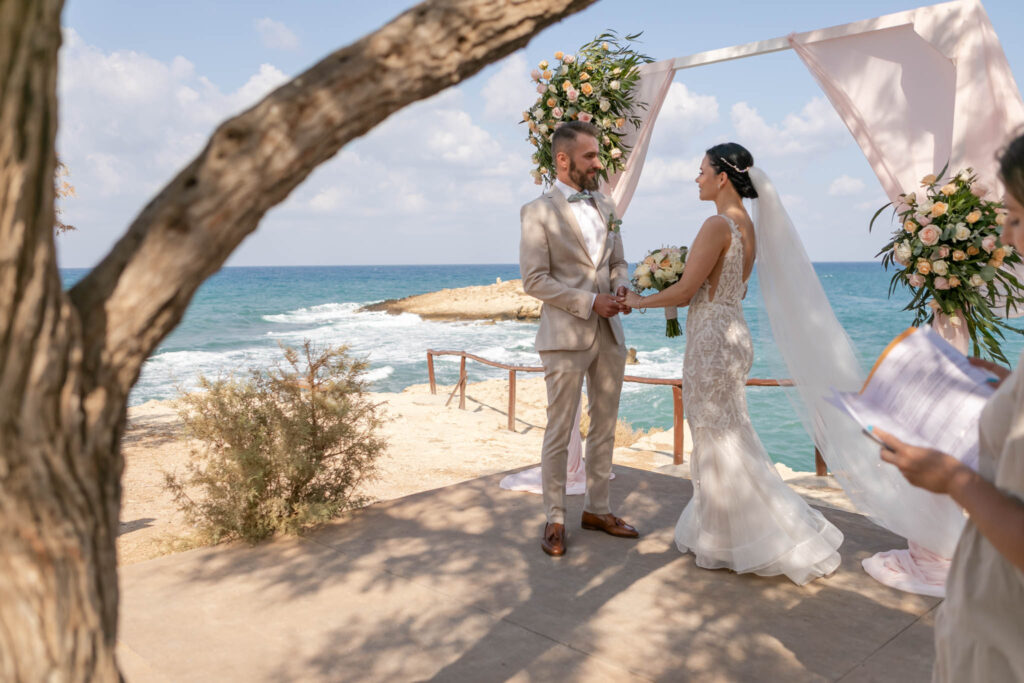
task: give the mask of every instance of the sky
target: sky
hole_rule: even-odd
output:
[[[559,49],[569,53],[608,28],[624,34],[644,32],[635,47],[659,60],[851,22],[918,7],[914,1],[733,0],[727,3],[638,0],[601,0],[542,32],[524,48],[455,87],[397,112],[362,138],[352,141],[270,212],[228,260],[227,266],[288,265],[504,264],[518,261],[519,208],[542,190],[530,178],[532,147],[527,141],[521,113],[537,99],[528,72]],[[79,229],[57,238],[61,267],[90,267],[100,260],[150,199],[200,151],[215,127],[331,53],[382,26],[414,3],[389,0],[296,0],[286,3],[255,0],[68,0],[63,14],[64,40],[60,58],[58,155],[68,165],[77,196],[63,201],[64,220]],[[792,50],[678,72],[656,125],[640,184],[621,226],[627,259],[634,261],[658,246],[689,244],[714,205],[698,201],[694,180],[704,149],[721,141],[741,142],[776,183],[813,261],[870,261],[887,240],[888,228],[868,233],[869,219],[887,200],[864,157],[808,72]],[[1018,83],[1024,82],[1023,4],[1018,0],[990,0],[984,3]]]

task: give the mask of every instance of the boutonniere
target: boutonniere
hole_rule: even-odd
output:
[[[614,211],[609,214],[608,224],[608,228],[609,232],[615,233],[619,233],[621,228],[622,220],[617,218],[616,217]]]

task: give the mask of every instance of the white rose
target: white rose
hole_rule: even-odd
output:
[[[558,92],[556,86],[552,85],[554,84],[549,84],[546,90],[550,93],[555,94]]]
[[[947,261],[942,260],[932,262],[932,270],[935,274],[940,276],[944,276],[948,274],[948,266]]]
[[[601,99],[599,102],[599,107],[602,112],[607,112],[610,108],[610,102],[606,99]]]
[[[614,80],[610,82],[609,87],[613,90],[619,90],[621,86],[620,82],[618,80]]]
[[[541,108],[537,108],[532,111],[534,119],[541,121],[544,117],[544,113]]]
[[[896,246],[895,251],[895,255],[903,264],[908,263],[912,255],[912,248],[905,240]]]
[[[971,235],[971,231],[966,225],[961,223],[956,226],[955,239],[958,241],[963,241],[969,239]]]
[[[969,281],[971,285],[976,288],[983,286],[985,284],[983,279],[979,274],[975,274],[971,276]]]
[[[562,75],[566,75],[570,72],[568,66],[564,65],[560,68],[560,74]]]
[[[647,289],[653,287],[653,283],[649,275],[645,275],[638,278],[638,285],[642,288]]]

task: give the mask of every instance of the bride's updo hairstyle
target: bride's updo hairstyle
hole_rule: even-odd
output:
[[[705,151],[710,164],[717,173],[725,173],[741,198],[754,198],[758,196],[747,171],[754,165],[751,153],[744,147],[736,143],[729,142],[716,145]]]

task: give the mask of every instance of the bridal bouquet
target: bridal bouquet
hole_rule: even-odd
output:
[[[631,286],[638,295],[649,289],[661,291],[678,282],[683,272],[688,251],[688,247],[664,247],[652,251],[644,257],[634,270],[631,280]],[[677,318],[677,312],[675,307],[665,307],[666,321],[666,337],[676,337],[681,335],[681,330]]]
[[[1004,306],[1007,314],[1024,301],[1021,284],[1010,270],[1003,266],[1021,263],[1021,258],[1011,247],[1000,242],[1005,213],[1001,203],[984,199],[988,191],[979,183],[972,169],[968,168],[942,183],[945,169],[937,175],[931,174],[922,179],[920,190],[902,195],[894,210],[901,223],[880,253],[884,268],[896,268],[890,284],[890,297],[899,283],[910,288],[912,299],[905,309],[915,312],[914,326],[932,321],[937,310],[947,315],[954,326],[966,325],[976,355],[982,349],[992,358],[1008,364],[997,337],[1003,338],[1003,331],[1024,332],[1007,324],[992,312]],[[871,224],[885,208],[888,204],[877,211]]]
[[[640,33],[625,36],[626,45],[621,45],[615,32],[607,31],[583,46],[574,54],[555,52],[553,62],[541,61],[531,74],[539,96],[531,109],[523,112],[523,122],[530,128],[527,140],[537,148],[532,157],[535,167],[531,174],[536,184],[554,183],[556,172],[550,149],[551,134],[563,123],[574,119],[596,124],[601,132],[600,145],[601,175],[606,181],[609,174],[623,170],[630,148],[621,141],[628,123],[639,129],[641,119],[630,112],[646,108],[646,103],[635,101],[633,90],[639,80],[639,66],[654,60],[631,49],[628,42],[639,37]]]

